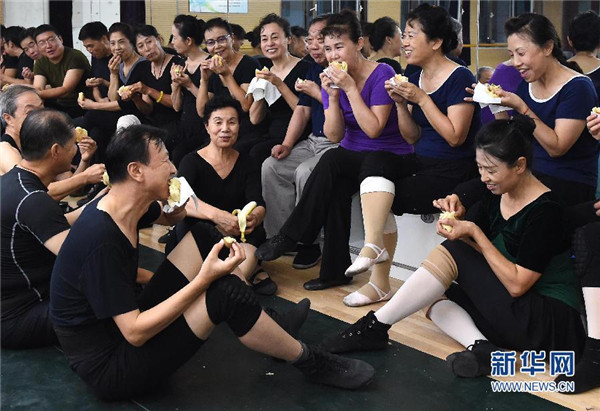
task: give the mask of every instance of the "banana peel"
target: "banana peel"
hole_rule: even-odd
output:
[[[237,209],[233,210],[232,214],[238,218],[238,224],[240,229],[241,235],[241,241],[245,243],[246,241],[245,234],[247,217],[257,206],[256,201],[251,201],[242,208],[244,209]]]

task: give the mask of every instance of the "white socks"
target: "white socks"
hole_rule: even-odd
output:
[[[588,331],[588,336],[595,339],[600,339],[600,288],[596,287],[583,287],[582,289],[585,302]]]
[[[445,288],[436,277],[423,267],[419,267],[400,288],[392,298],[392,299],[374,314],[380,322],[391,325],[428,306],[440,298],[445,293]]]
[[[472,344],[477,340],[488,340],[479,330],[468,313],[464,309],[454,302],[449,300],[443,300],[438,302],[430,309],[429,318],[445,333],[465,347],[467,347]]]

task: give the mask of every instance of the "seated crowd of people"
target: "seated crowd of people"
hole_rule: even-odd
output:
[[[544,16],[528,12],[504,22],[510,60],[472,73],[461,60],[462,28],[444,8],[422,4],[408,13],[404,30],[389,16],[363,26],[351,10],[317,17],[304,30],[275,14],[267,14],[250,34],[256,57],[240,52],[245,30],[218,17],[205,22],[187,14],[174,17],[168,47],[154,26],[93,22],[84,25],[78,36],[91,57],[64,45],[60,32],[47,23],[35,28],[3,27],[3,68],[0,107],[3,130],[0,145],[1,241],[1,345],[12,350],[59,344],[74,372],[103,400],[125,399],[158,385],[194,355],[218,324],[225,321],[244,346],[292,364],[314,382],[352,390],[370,384],[376,370],[366,362],[338,355],[346,352],[386,349],[391,325],[422,309],[430,320],[466,349],[446,358],[454,375],[464,378],[490,375],[492,352],[507,350],[574,351],[577,360],[574,376],[559,375],[556,381],[574,381],[576,394],[600,387],[600,202],[598,192],[600,121],[600,18],[592,11],[579,14],[568,27],[568,42],[576,53],[567,61],[554,25]],[[311,305],[306,298],[285,313],[262,309],[255,294],[274,295],[278,286],[260,264],[292,252],[294,269],[305,269],[320,264],[319,276],[303,284],[307,292],[349,284],[355,276],[370,270],[369,282],[342,299],[349,308],[387,302],[338,334],[324,337],[319,345],[307,345],[296,338]],[[441,213],[435,231],[445,239],[395,293],[390,285],[390,270],[399,235],[395,215]],[[169,226],[164,262],[153,272],[139,268],[139,229],[154,224]],[[353,262],[349,250],[352,197],[359,194],[365,233],[364,246]],[[167,206],[174,176],[183,177],[197,197],[171,207]],[[491,83],[501,87],[487,88],[500,103],[483,108],[473,99],[476,85]],[[75,210],[67,209],[61,200],[70,195],[85,195]],[[402,54],[409,65],[402,69],[397,58]]]

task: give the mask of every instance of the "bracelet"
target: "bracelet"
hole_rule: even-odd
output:
[[[164,96],[164,92],[162,91],[160,91],[160,95],[159,96],[156,100],[156,103],[160,103]]]
[[[530,110],[530,109],[528,106],[527,108],[522,114],[522,115],[526,115]]]

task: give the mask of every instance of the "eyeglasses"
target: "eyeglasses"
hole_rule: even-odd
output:
[[[216,40],[212,40],[212,39],[206,41],[205,43],[207,47],[212,47],[216,45],[214,44],[224,44],[228,41],[227,40],[232,36],[228,34],[228,35],[218,37]]]
[[[38,47],[44,48],[49,44],[56,45],[58,41],[58,37],[55,35],[54,35],[45,40],[41,40],[37,42]]]

